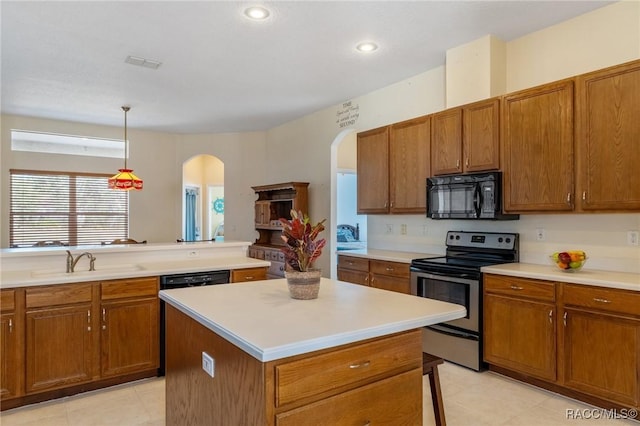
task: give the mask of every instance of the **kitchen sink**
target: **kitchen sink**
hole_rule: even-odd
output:
[[[96,266],[95,271],[82,270],[69,273],[55,269],[41,270],[32,271],[30,275],[34,278],[66,277],[73,276],[83,276],[93,274],[110,273],[133,272],[144,270],[144,268],[137,264],[119,264],[115,265],[102,265]]]

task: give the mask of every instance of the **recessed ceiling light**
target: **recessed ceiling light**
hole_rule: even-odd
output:
[[[359,52],[367,53],[372,52],[378,49],[378,45],[376,43],[372,42],[362,42],[357,45],[356,48]]]
[[[255,6],[245,9],[244,13],[247,18],[254,20],[263,20],[269,17],[270,13],[269,10],[261,6]]]

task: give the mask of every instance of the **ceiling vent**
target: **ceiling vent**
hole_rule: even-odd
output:
[[[125,60],[125,62],[131,64],[153,69],[157,69],[161,64],[161,62],[157,61],[134,56],[128,56]]]

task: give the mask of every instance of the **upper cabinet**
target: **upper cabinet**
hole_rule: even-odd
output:
[[[577,109],[576,122],[576,146],[578,177],[577,194],[579,198],[578,204],[583,211],[624,211],[640,209],[640,174],[637,169],[640,164],[640,60],[629,63],[578,76],[576,80]]]
[[[503,136],[504,208],[505,212],[568,211],[573,210],[574,197],[573,120],[573,80],[565,80],[509,94],[503,98]]]
[[[426,179],[430,174],[430,116],[425,116],[364,132],[357,134],[358,214],[393,213],[426,213]]]
[[[357,134],[357,214],[389,213],[389,126],[375,129]]]
[[[491,170],[499,169],[500,98],[494,98],[454,108],[432,115],[432,128],[431,161],[433,175],[438,175]]]

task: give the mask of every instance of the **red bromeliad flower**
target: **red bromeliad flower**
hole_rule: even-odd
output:
[[[303,215],[301,211],[291,210],[291,219],[280,218],[279,220],[283,227],[282,235],[281,237],[285,243],[285,247],[281,249],[285,256],[285,261],[293,270],[305,272],[312,268],[314,262],[320,255],[326,243],[324,238],[316,240],[320,232],[325,229],[323,223],[327,220],[324,219],[313,227],[308,216]]]

